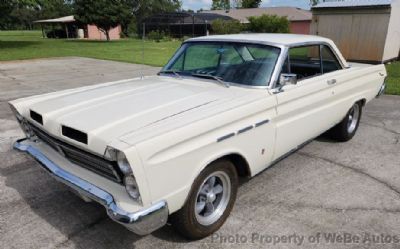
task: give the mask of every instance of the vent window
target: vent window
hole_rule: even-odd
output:
[[[87,144],[88,140],[87,134],[69,127],[65,126],[62,126],[62,134],[67,137],[69,138],[85,144]]]
[[[38,123],[42,125],[43,125],[43,120],[42,115],[41,115],[34,111],[30,110],[30,117]]]

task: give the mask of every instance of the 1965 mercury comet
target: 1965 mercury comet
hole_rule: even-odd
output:
[[[202,37],[186,40],[157,76],[113,82],[25,98],[11,101],[10,106],[27,137],[15,143],[14,147],[29,154],[57,179],[71,187],[85,200],[94,200],[104,205],[110,218],[141,235],[148,234],[165,225],[168,220],[185,236],[192,239],[198,239],[209,235],[221,227],[231,212],[237,193],[239,177],[252,177],[312,139],[325,132],[338,141],[349,141],[357,130],[363,106],[384,91],[387,74],[384,65],[348,64],[331,40],[316,36],[281,34],[244,34]]]

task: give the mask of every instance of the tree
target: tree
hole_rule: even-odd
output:
[[[214,10],[229,10],[231,6],[230,5],[230,0],[214,0],[212,1],[212,5],[211,9]]]
[[[90,0],[75,0],[74,5],[74,11],[78,20],[84,23],[96,25],[106,36],[108,42],[110,39],[109,30],[116,27],[128,18],[131,14],[127,4],[127,1],[123,0],[98,0],[94,1]]]
[[[72,6],[73,1],[71,0],[30,0],[34,2],[28,5],[30,6],[27,7],[33,7],[37,10],[39,19],[48,19],[60,17],[64,16],[73,15],[73,11]]]
[[[236,34],[241,32],[241,23],[237,20],[229,20],[217,19],[213,21],[212,22],[211,26],[214,34]]]
[[[0,29],[7,29],[7,27],[9,23],[10,17],[10,13],[13,9],[15,6],[15,1],[4,1],[0,0]]]
[[[249,27],[250,31],[258,33],[289,33],[289,20],[285,17],[280,17],[276,15],[266,15],[264,14],[258,17],[250,17],[248,18],[249,22]]]
[[[137,27],[138,32],[142,30],[142,23],[144,19],[152,15],[160,13],[171,12],[175,12],[181,8],[181,0],[127,0],[130,10],[136,21]],[[124,23],[122,26],[124,27]]]
[[[241,4],[241,8],[258,8],[260,5],[262,1],[263,0],[242,0]]]
[[[31,29],[34,21],[40,19],[45,19],[54,18],[62,16],[71,15],[72,13],[72,8],[71,4],[73,0],[6,0],[0,0],[0,29]]]

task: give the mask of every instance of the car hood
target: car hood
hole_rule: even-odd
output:
[[[229,108],[229,103],[239,100],[255,91],[237,87],[226,88],[211,81],[190,79],[182,79],[170,77],[154,76],[142,80],[136,79],[113,84],[99,85],[98,87],[84,88],[61,94],[54,93],[42,98],[38,97],[34,102],[29,104],[25,115],[32,122],[49,133],[63,140],[81,147],[85,147],[100,154],[104,153],[105,148],[111,141],[118,139],[128,144],[134,144],[131,134],[146,129],[146,138],[157,132],[152,127],[158,127],[164,122],[170,124],[175,119],[182,121],[182,117],[195,115],[203,110],[207,110],[207,115],[221,111],[221,107]],[[88,139],[86,144],[64,135],[62,131],[63,126],[86,134]],[[28,116],[31,110],[42,116],[43,126],[37,123]]]

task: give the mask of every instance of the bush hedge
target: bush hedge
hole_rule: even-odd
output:
[[[289,25],[290,24],[289,20],[285,17],[280,17],[276,15],[266,15],[264,14],[258,17],[250,17],[248,18],[249,22],[248,27],[249,31],[257,33],[288,33],[290,32]]]
[[[233,34],[240,33],[242,29],[241,23],[237,20],[230,20],[216,19],[211,23],[212,31],[213,34]]]

